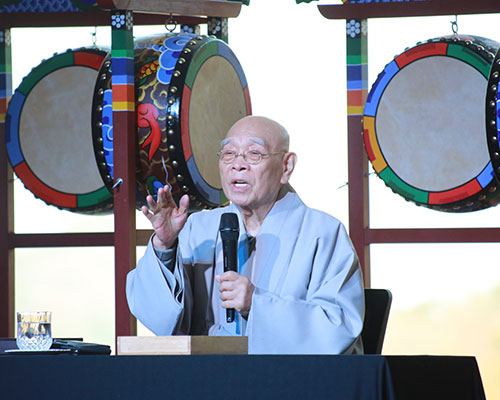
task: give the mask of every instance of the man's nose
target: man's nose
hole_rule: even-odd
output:
[[[240,170],[245,169],[248,167],[248,163],[245,158],[244,153],[238,153],[232,163],[232,165],[233,169]]]

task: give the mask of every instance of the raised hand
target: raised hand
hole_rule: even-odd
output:
[[[175,203],[168,185],[159,189],[157,195],[157,201],[150,195],[147,196],[148,207],[143,206],[142,211],[151,223],[156,234],[153,238],[153,246],[159,249],[166,249],[170,248],[174,245],[180,231],[186,222],[189,203],[189,195],[182,196],[179,202],[179,208]]]

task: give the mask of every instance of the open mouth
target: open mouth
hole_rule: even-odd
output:
[[[242,180],[233,180],[231,184],[237,188],[243,188],[249,185],[248,184],[246,181]]]

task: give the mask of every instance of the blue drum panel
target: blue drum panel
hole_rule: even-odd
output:
[[[20,147],[19,138],[19,124],[20,114],[26,98],[26,96],[20,92],[16,92],[12,97],[10,101],[8,111],[6,115],[6,144],[7,150],[11,163],[12,167],[14,167],[23,161],[25,161]]]
[[[375,117],[378,105],[382,94],[389,82],[393,77],[400,69],[394,60],[385,67],[384,71],[380,73],[377,79],[373,85],[368,95],[364,111],[365,115],[371,116]]]

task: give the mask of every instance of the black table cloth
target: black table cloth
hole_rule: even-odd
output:
[[[228,355],[158,356],[34,355],[22,355],[2,354],[0,358],[0,399],[160,399],[332,399],[401,400],[405,399],[440,400],[485,400],[484,392],[475,357],[434,356],[384,356],[372,355],[356,356]]]

